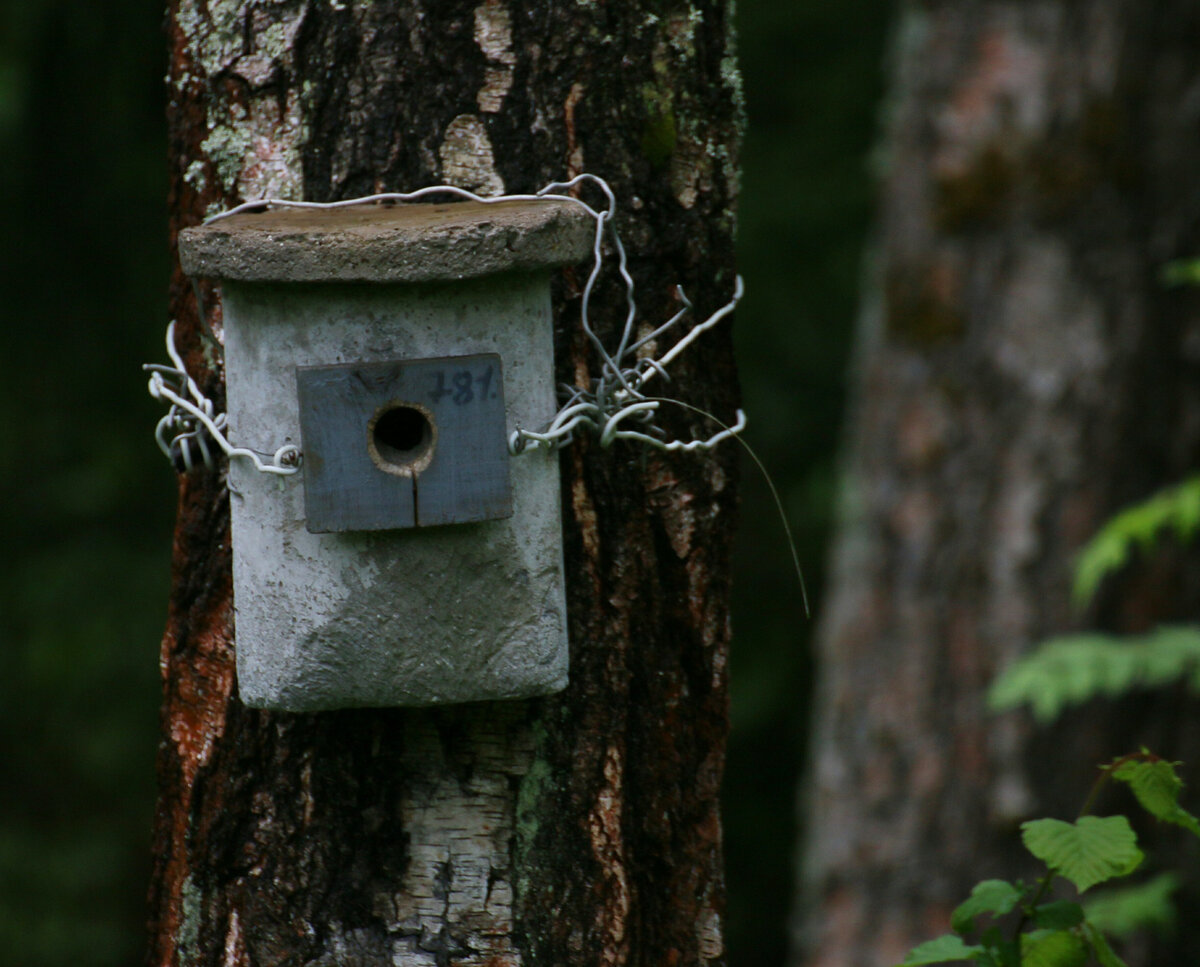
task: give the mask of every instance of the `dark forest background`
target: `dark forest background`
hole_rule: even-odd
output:
[[[0,347],[0,923],[3,959],[30,967],[106,967],[137,962],[141,956],[158,726],[158,642],[165,616],[175,477],[151,440],[159,411],[146,394],[140,363],[162,360],[167,281],[164,50],[161,0],[0,0]],[[749,124],[745,147],[738,258],[748,291],[735,323],[751,442],[774,475],[795,533],[815,607],[820,596],[859,266],[872,201],[868,159],[880,94],[888,4],[881,0],[741,0],[738,15]],[[734,708],[725,800],[729,901],[727,938],[734,967],[783,964],[796,830],[792,796],[806,729],[810,634],[769,490],[747,462],[735,589]]]

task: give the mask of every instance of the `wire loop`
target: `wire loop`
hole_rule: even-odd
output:
[[[167,401],[170,405],[168,412],[157,424],[154,437],[160,449],[177,468],[184,472],[190,472],[200,464],[212,470],[216,464],[216,456],[211,449],[214,444],[230,459],[239,458],[250,460],[257,471],[281,475],[290,475],[298,472],[301,462],[301,450],[293,444],[287,444],[277,449],[273,455],[267,456],[247,448],[231,446],[226,437],[227,414],[216,414],[214,406],[188,374],[182,359],[175,348],[173,320],[167,327],[166,348],[173,365],[145,364],[142,369],[150,373],[148,391],[154,399]]]
[[[537,431],[517,426],[508,437],[508,449],[514,456],[540,447],[555,450],[570,444],[580,428],[593,433],[603,448],[622,438],[667,451],[709,450],[723,441],[740,434],[747,423],[743,411],[737,410],[735,423],[728,427],[710,414],[676,400],[646,396],[643,388],[657,376],[669,381],[667,367],[700,336],[732,313],[744,292],[743,279],[737,275],[731,300],[693,327],[659,358],[636,358],[636,353],[680,323],[694,308],[680,286],[675,287],[683,308],[647,335],[634,339],[637,307],[626,251],[615,226],[616,198],[610,186],[600,177],[585,172],[564,182],[553,182],[534,194],[483,196],[450,185],[431,186],[407,193],[386,192],[335,202],[312,202],[271,199],[250,200],[207,219],[205,225],[245,212],[269,208],[334,209],[367,204],[414,202],[431,195],[449,195],[485,204],[519,201],[564,201],[581,207],[594,221],[592,265],[581,295],[580,325],[600,360],[600,375],[587,387],[563,386],[560,410]],[[151,396],[171,403],[168,413],[159,423],[155,435],[161,450],[188,471],[198,462],[213,466],[212,443],[229,457],[247,458],[261,472],[288,475],[298,470],[302,453],[293,445],[285,445],[269,457],[245,448],[232,446],[225,437],[226,415],[213,413],[213,407],[190,378],[174,348],[173,323],[168,327],[167,348],[175,367],[148,365]],[[594,330],[590,316],[592,295],[604,265],[603,249],[606,238],[617,256],[617,269],[625,288],[626,317],[616,351],[610,354]],[[714,421],[722,429],[706,439],[673,440],[653,421],[662,402],[677,403]],[[594,207],[568,192],[587,183],[604,195],[605,205]],[[623,428],[630,420],[641,429]]]

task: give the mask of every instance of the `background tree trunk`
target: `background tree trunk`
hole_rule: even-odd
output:
[[[181,479],[172,602],[162,652],[164,695],[150,965],[723,963],[721,835],[717,804],[727,726],[728,561],[735,493],[734,453],[666,457],[621,447],[602,453],[584,441],[563,456],[572,684],[562,696],[538,701],[427,710],[376,710],[294,715],[249,711],[235,696],[227,499],[221,476],[200,474]],[[621,224],[646,320],[665,319],[678,281],[703,313],[727,300],[733,284],[732,243],[740,106],[729,9],[725,3],[613,4],[364,2],[176,0],[168,8],[172,233],[237,200],[270,194],[324,200],[448,181],[486,192],[525,191],[585,169],[606,177],[626,204]],[[671,391],[728,419],[738,396],[727,327],[682,358]],[[556,335],[560,379],[587,379],[595,366],[575,326],[579,278],[568,271],[558,287]],[[190,365],[219,396],[222,374],[204,363],[190,288],[176,266],[171,297]],[[611,291],[601,326],[610,336],[623,314]],[[673,429],[687,435],[695,419],[671,413]]]
[[[800,790],[810,812],[795,933],[797,963],[846,966],[897,963],[912,944],[946,930],[949,912],[979,878],[1017,872],[1018,822],[1037,814],[1074,816],[1099,762],[1147,742],[1164,755],[1182,754],[1196,773],[1195,724],[1175,699],[1133,700],[1071,714],[1055,731],[1035,734],[1023,717],[988,718],[983,692],[998,671],[1035,642],[1076,625],[1068,594],[1073,554],[1112,511],[1195,469],[1200,451],[1200,315],[1193,292],[1164,289],[1157,277],[1164,261],[1200,252],[1200,8],[1188,0],[933,1],[904,3],[894,45],[879,234],[860,334],[856,413],[849,436],[842,522],[821,626],[812,771]],[[1132,630],[1196,614],[1196,566],[1171,551],[1142,574],[1113,584],[1083,620],[1112,630]]]

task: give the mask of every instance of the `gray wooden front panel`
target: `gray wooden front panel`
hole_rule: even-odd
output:
[[[296,368],[303,453],[306,528],[313,533],[404,528],[505,518],[512,514],[501,359],[496,353],[476,355]],[[429,412],[437,433],[429,465],[407,477],[379,468],[368,450],[369,422],[380,409],[399,401]]]

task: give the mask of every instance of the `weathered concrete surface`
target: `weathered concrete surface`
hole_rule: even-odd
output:
[[[230,471],[238,694],[250,706],[295,711],[494,700],[550,693],[566,686],[568,669],[558,458],[534,451],[510,460],[513,513],[508,519],[405,530],[313,534],[306,526],[303,474],[285,477],[261,474],[245,461],[233,460]],[[230,442],[267,454],[287,443],[301,444],[296,367],[496,353],[503,362],[505,429],[543,424],[555,411],[551,312],[547,272],[512,272],[531,257],[560,260],[579,251],[563,249],[562,236],[587,225],[556,206],[557,215],[536,204],[521,209],[533,219],[529,246],[516,225],[526,224],[516,207],[499,219],[488,206],[471,206],[479,217],[449,217],[442,206],[422,206],[397,219],[395,211],[250,214],[222,233],[214,227],[185,234],[180,246],[185,265],[280,277],[270,282],[227,278],[221,282]],[[471,257],[482,250],[502,274],[451,282],[400,283],[377,249],[391,245],[410,277],[431,278],[453,264],[476,276]],[[294,284],[351,270],[376,282]],[[259,218],[290,225],[288,232],[260,231]],[[299,270],[280,255],[285,249],[310,265]],[[318,258],[324,251],[332,256],[325,273]],[[217,252],[218,261],[205,261],[197,251]],[[363,447],[372,411],[363,413]],[[411,249],[398,248],[400,236],[410,239]]]
[[[310,282],[345,281],[404,282],[465,279],[507,271],[527,270],[572,264],[581,260],[593,246],[594,222],[577,204],[547,200],[518,202],[372,205],[323,210],[284,208],[234,215],[205,226],[183,230],[179,239],[182,268],[188,275],[242,281]]]
[[[240,460],[230,466],[238,694],[247,705],[300,711],[357,706],[417,705],[518,697],[555,691],[566,686],[567,662],[557,458],[533,452],[510,461],[514,516],[503,520],[411,530],[311,534],[306,528],[302,474],[284,478],[262,474]],[[307,286],[225,283],[223,287],[230,434],[233,443],[265,452],[301,440],[295,376],[296,366],[493,352],[503,357],[508,426],[540,424],[554,411],[549,292],[546,278],[523,273],[456,284]]]

